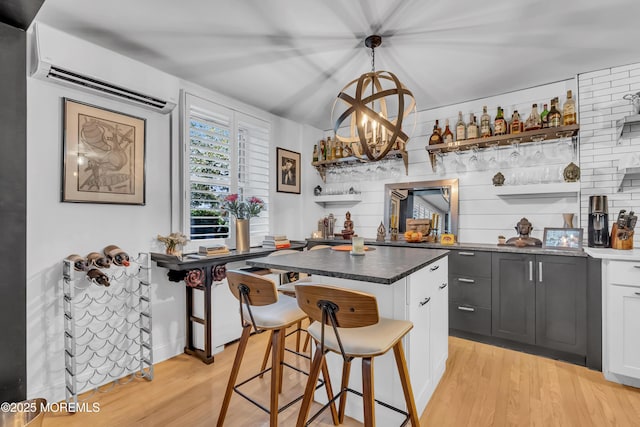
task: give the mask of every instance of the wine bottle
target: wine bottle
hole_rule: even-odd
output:
[[[475,115],[472,113],[470,114],[470,118],[469,125],[468,123],[466,134],[467,132],[467,139],[473,139],[478,138],[479,134],[479,129],[477,124]]]
[[[543,110],[540,115],[541,122],[542,128],[547,128],[549,127],[548,116],[549,113],[548,108],[548,104],[544,103],[546,104],[543,104]]]
[[[449,128],[449,121],[447,118],[445,121],[445,129],[442,136],[443,138],[444,143],[448,144],[449,145],[453,145],[454,138],[453,134]]]
[[[480,133],[481,137],[491,137],[492,135],[491,124],[491,120],[489,115],[487,112],[487,106],[483,106],[483,113],[481,117],[480,124]]]
[[[436,121],[433,128],[433,132],[431,135],[429,139],[429,145],[443,144],[443,140],[438,124],[438,120],[436,120]]]
[[[117,246],[115,245],[110,245],[104,248],[103,252],[111,261],[114,265],[119,266],[124,266],[126,267],[130,265],[130,260],[128,254]]]
[[[97,252],[92,252],[87,255],[86,259],[87,259],[89,265],[99,268],[110,268],[111,262],[108,257],[104,256],[104,255]]]
[[[88,279],[92,282],[98,285],[109,287],[110,283],[109,279],[103,272],[96,268],[92,268],[88,270],[87,275]]]
[[[72,254],[68,256],[64,259],[71,261],[74,265],[74,270],[79,271],[83,271],[87,270],[88,266],[88,263],[86,259],[77,254]]]
[[[576,115],[575,102],[572,96],[572,91],[568,89],[567,94],[567,98],[563,106],[562,117],[562,124],[566,126],[568,125],[572,125],[576,123]]]
[[[496,117],[494,121],[494,135],[505,135],[507,132],[507,123],[505,119],[504,120],[503,111],[502,109],[499,105],[497,108],[497,112]]]
[[[313,154],[313,160],[311,160],[315,163],[318,162],[318,157],[319,159],[318,152],[318,144],[314,145]]]
[[[557,97],[551,100],[551,107],[549,111],[548,117],[549,127],[559,127],[562,123],[562,115],[557,107],[558,99]]]
[[[462,141],[466,139],[466,126],[463,119],[462,111],[459,111],[458,120],[457,124],[456,125],[456,141]]]
[[[514,110],[509,127],[509,133],[512,134],[516,134],[521,132],[521,123],[519,114],[517,110]]]
[[[533,104],[531,112],[525,122],[525,131],[534,130],[540,129],[542,127],[541,123],[541,119],[537,109],[537,104]]]
[[[319,161],[323,161],[326,160],[326,142],[323,138],[320,142],[319,153],[318,151]]]

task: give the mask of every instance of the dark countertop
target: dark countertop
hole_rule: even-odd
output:
[[[253,247],[247,252],[238,253],[234,250],[230,250],[229,254],[211,256],[195,259],[184,257],[179,257],[171,255],[167,255],[162,253],[151,253],[151,259],[156,262],[157,266],[179,271],[192,269],[206,266],[224,264],[232,262],[243,261],[248,259],[262,257],[276,251],[275,248]],[[307,244],[306,242],[292,241],[290,249],[303,249]]]
[[[536,247],[518,247],[493,244],[473,243],[457,243],[453,245],[444,245],[437,243],[429,243],[425,242],[419,243],[411,243],[407,242],[402,239],[395,241],[388,240],[384,242],[380,242],[373,239],[365,239],[365,244],[372,246],[388,246],[403,247],[422,248],[437,249],[470,250],[500,252],[548,255],[555,255],[585,257],[589,255],[583,250],[573,250],[551,249]],[[352,244],[349,240],[336,239],[332,240],[326,239],[316,239],[308,238],[307,241],[319,244]]]
[[[379,246],[366,252],[365,256],[355,256],[346,251],[336,251],[328,248],[320,250],[283,255],[276,257],[267,257],[248,260],[247,264],[257,267],[268,268],[356,280],[385,284],[391,284],[449,254],[447,250],[400,247],[389,247]]]

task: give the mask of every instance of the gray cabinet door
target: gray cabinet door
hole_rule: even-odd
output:
[[[547,256],[537,255],[536,260],[536,344],[545,347],[578,354],[586,354],[587,295],[586,262],[585,258],[562,256]]]
[[[535,343],[535,297],[534,266],[535,256],[522,254],[500,253],[492,253],[492,335],[498,337],[531,344]]]

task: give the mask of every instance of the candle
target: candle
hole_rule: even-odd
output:
[[[364,253],[364,238],[362,237],[352,237],[352,249],[353,253],[361,254]]]

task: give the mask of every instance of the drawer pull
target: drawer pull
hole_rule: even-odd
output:
[[[529,281],[533,281],[533,262],[531,261],[529,261]]]
[[[459,255],[462,256],[475,256],[475,253],[473,252],[459,252]]]
[[[539,281],[541,284],[543,280],[542,275],[542,269],[543,265],[542,262],[539,262],[539,267],[538,271],[539,275]]]
[[[448,284],[446,283],[444,283],[440,285],[439,288],[439,289],[443,290],[442,289],[446,288]],[[640,294],[639,292],[638,294]]]
[[[475,309],[471,307],[457,306],[458,310],[469,312],[475,312]]]
[[[418,304],[421,306],[424,306],[425,305],[429,302],[431,298],[429,297],[426,298]]]
[[[437,271],[435,270],[439,269],[440,265],[437,265],[432,267],[431,266],[430,271]]]
[[[460,282],[467,283],[475,283],[475,280],[473,279],[461,278],[456,279]]]

